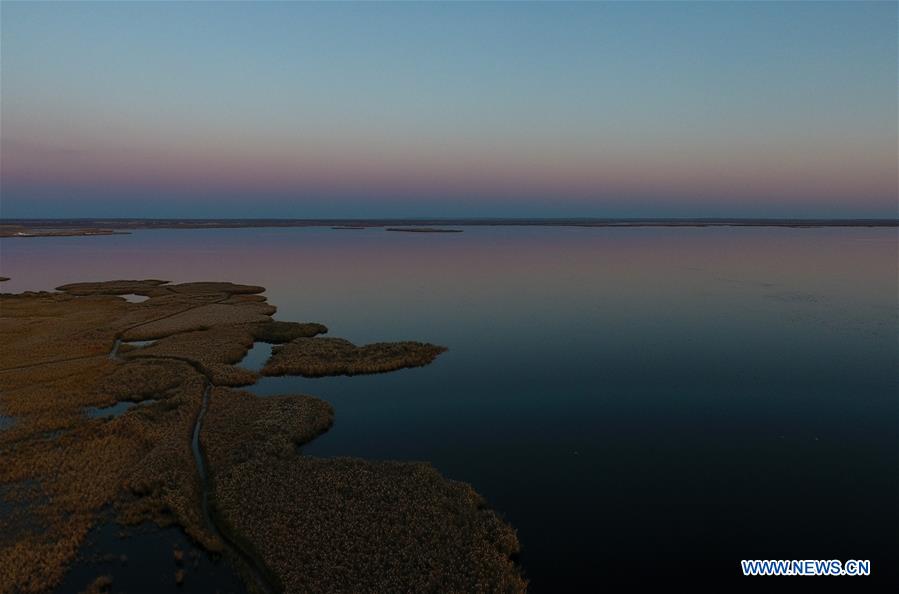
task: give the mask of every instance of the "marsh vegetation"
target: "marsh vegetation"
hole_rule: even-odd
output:
[[[16,420],[0,433],[0,591],[44,592],[60,582],[89,534],[110,510],[121,525],[179,526],[203,550],[225,554],[243,576],[249,575],[246,565],[258,562],[274,590],[309,591],[452,589],[462,591],[521,591],[526,586],[512,558],[519,548],[515,535],[468,485],[446,480],[427,464],[310,458],[297,449],[331,427],[335,413],[328,403],[309,396],[258,397],[229,388],[254,382],[258,374],[236,366],[256,340],[280,344],[262,372],[312,375],[372,373],[431,363],[445,348],[418,342],[378,343],[359,347],[342,339],[317,337],[328,329],[319,324],[273,321],[261,287],[223,283],[169,284],[160,280],[67,284],[54,293],[0,294],[0,325],[6,338],[0,346],[0,416]],[[199,473],[190,440],[195,431],[207,465],[208,481]],[[102,573],[84,587],[102,590],[110,585]],[[145,295],[147,300],[132,304],[117,295]],[[95,416],[84,412],[121,410],[120,414]],[[140,347],[121,341],[152,341]],[[207,499],[212,509],[211,516],[203,510]],[[233,542],[247,555],[235,554]]]
[[[436,345],[411,341],[384,343],[373,343],[359,347],[344,339],[315,337],[317,338],[299,338],[273,349],[271,358],[261,371],[262,375],[300,375],[308,377],[318,377],[332,375],[353,375],[379,373],[394,371],[399,369],[427,365],[447,349]]]

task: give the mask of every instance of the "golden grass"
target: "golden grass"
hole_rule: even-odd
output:
[[[267,298],[263,295],[255,294],[232,294],[229,298],[224,301],[224,303],[236,303],[236,304],[248,302],[265,302]]]
[[[182,360],[198,366],[214,385],[239,386],[253,384],[259,376],[248,370],[233,366],[242,359],[253,345],[254,339],[248,328],[241,326],[215,326],[208,330],[185,332],[162,338],[147,346],[122,352],[122,358],[129,360],[153,358],[164,358]]]
[[[236,366],[255,339],[282,343],[266,370],[313,375],[370,373],[427,364],[445,348],[419,342],[379,343],[358,347],[342,339],[311,338],[327,330],[323,325],[272,321],[261,287],[220,283],[169,284],[153,280],[68,284],[62,293],[0,294],[0,324],[5,336],[0,348],[0,415],[16,418],[0,435],[0,503],[14,511],[3,516],[0,534],[0,591],[40,592],[56,585],[102,511],[112,507],[121,523],[178,524],[206,550],[227,551],[226,545],[208,525],[201,506],[203,492],[190,443],[207,384],[231,385],[252,382],[257,375]],[[519,548],[514,532],[496,517],[469,486],[445,480],[427,464],[316,459],[298,455],[297,447],[328,429],[333,421],[333,408],[319,399],[300,396],[261,398],[219,386],[212,390],[200,437],[213,490],[213,516],[228,542],[251,555],[266,576],[289,591],[523,591],[525,584],[511,558]],[[88,419],[84,407],[150,399],[156,401],[113,418]],[[159,339],[146,347],[122,347],[117,360],[107,356],[116,339]],[[149,294],[149,299],[136,305],[113,296],[125,293]],[[90,586],[96,591],[110,585],[101,579]]]
[[[400,592],[423,591],[470,592],[523,592],[527,585],[511,558],[520,550],[515,533],[494,514],[468,484],[445,480],[428,464],[369,461],[349,458],[321,459],[297,455],[295,446],[311,439],[331,424],[332,412],[328,405],[309,397],[263,398],[219,388],[212,396],[201,439],[214,473],[215,508],[232,532],[240,535],[279,578],[285,592]]]
[[[104,328],[109,317],[115,318],[127,311],[127,302],[115,297],[88,297],[76,300],[68,295],[48,293],[27,293],[20,295],[3,295],[1,300],[0,329],[4,339],[0,343],[0,369],[4,369],[70,358],[107,354],[114,340],[115,330],[111,328]]]
[[[208,305],[209,297],[193,285],[183,292],[162,289],[162,281],[118,281],[110,283],[68,285],[65,293],[27,293],[19,295],[0,295],[0,327],[5,335],[0,347],[0,392],[0,414],[16,418],[14,424],[0,433],[0,486],[3,500],[24,511],[4,518],[0,551],[0,591],[36,592],[52,587],[59,579],[102,510],[113,505],[120,521],[137,523],[150,520],[162,525],[177,523],[206,548],[217,551],[223,545],[206,527],[199,504],[201,491],[190,445],[191,431],[201,403],[206,379],[187,363],[170,358],[121,362],[107,357],[117,335]],[[150,398],[160,401],[111,419],[89,419],[83,414],[86,406],[107,406],[123,400],[138,401]],[[161,292],[138,305],[101,292],[148,292]],[[201,352],[209,347],[198,342],[194,346]],[[228,299],[228,293],[214,295],[214,299]],[[266,316],[254,315],[251,319],[271,320]],[[267,304],[250,302],[255,309]]]
[[[273,349],[271,358],[260,373],[267,376],[289,374],[313,377],[336,375],[351,375],[387,372],[404,368],[422,366],[430,363],[447,348],[431,344],[411,341],[388,343],[373,343],[359,347],[343,338],[300,338]]]
[[[255,340],[260,341],[277,344],[289,342],[298,338],[307,338],[326,333],[328,330],[326,326],[316,323],[306,323],[275,321],[270,321],[256,324],[252,326],[251,331]]]
[[[126,340],[152,340],[180,333],[211,328],[215,326],[266,322],[270,321],[270,317],[277,309],[267,303],[250,301],[237,304],[213,303],[199,306],[180,313],[127,330],[122,337]]]
[[[223,468],[260,455],[291,458],[295,455],[297,446],[308,442],[325,431],[333,424],[334,412],[330,404],[313,397],[296,395],[259,398],[249,393],[225,388],[215,388],[212,392],[201,435],[201,444],[215,474]]]
[[[134,294],[150,296],[167,293],[163,286],[168,282],[161,280],[153,279],[145,280],[124,280],[75,283],[59,286],[57,290],[76,296]]]
[[[173,285],[168,285],[169,289],[177,293],[192,294],[215,293],[225,293],[229,295],[242,295],[263,293],[266,288],[259,286],[238,284],[227,282],[206,281],[202,282],[192,282]]]
[[[87,419],[83,414],[84,405],[103,405],[120,397],[137,400],[147,397],[146,387],[133,394],[117,384],[115,396],[106,392],[120,365],[104,357],[41,368],[29,368],[4,375],[4,381],[17,387],[8,392],[4,389],[3,413],[16,415],[17,424],[0,434],[0,484],[8,488],[7,501],[11,492],[30,513],[5,523],[3,532],[11,539],[0,548],[0,591],[37,592],[51,587],[58,580],[102,510],[113,504],[121,521],[138,523],[150,519],[160,524],[177,523],[210,549],[220,546],[215,537],[206,531],[197,504],[200,492],[189,444],[190,431],[202,397],[204,379],[189,366],[175,361],[155,362],[154,376],[163,392],[153,396],[161,401],[110,419]],[[39,372],[53,369],[41,378]]]
[[[110,396],[114,402],[127,401],[139,402],[143,400],[156,398],[160,395],[168,394],[184,384],[183,366],[173,366],[169,361],[161,360],[138,360],[116,365],[111,372],[104,377],[98,386],[99,391]]]
[[[78,296],[97,294],[107,295],[132,293],[139,294],[152,291],[158,294],[171,293],[193,295],[216,293],[214,294],[238,295],[255,294],[264,292],[264,287],[223,282],[195,282],[176,284],[170,284],[166,281],[157,279],[147,279],[143,280],[121,280],[73,283],[57,287],[57,290]]]

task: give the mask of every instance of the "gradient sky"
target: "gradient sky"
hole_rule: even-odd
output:
[[[741,216],[896,217],[897,208],[897,3],[413,3],[4,3],[0,4],[2,31],[0,215],[4,217],[134,216],[175,217]]]

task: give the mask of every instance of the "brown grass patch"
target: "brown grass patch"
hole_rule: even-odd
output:
[[[4,337],[0,344],[0,366],[4,369],[70,358],[107,354],[114,340],[115,329],[108,327],[107,318],[116,318],[128,310],[127,303],[115,297],[87,297],[77,300],[69,295],[49,293],[28,293],[20,295],[3,295],[1,300],[0,331]]]
[[[188,365],[173,361],[157,362],[155,373],[164,393],[154,395],[161,402],[129,411],[117,418],[88,420],[83,414],[83,406],[116,401],[106,392],[119,364],[103,358],[51,366],[54,376],[40,377],[36,367],[15,374],[29,377],[27,384],[3,395],[3,408],[17,415],[17,424],[0,434],[0,486],[35,485],[17,504],[28,508],[29,514],[4,523],[4,533],[11,541],[0,548],[0,591],[39,591],[49,588],[58,580],[103,509],[113,504],[118,510],[120,521],[138,523],[148,519],[163,524],[176,522],[209,548],[218,547],[217,539],[206,531],[198,508],[199,488],[188,439],[202,395],[204,380]],[[116,395],[135,400],[146,398],[145,388],[131,395],[125,386],[118,386]]]
[[[122,337],[126,340],[152,340],[178,333],[208,329],[214,326],[266,322],[270,321],[270,317],[277,309],[265,302],[246,302],[238,304],[212,303],[195,307],[183,312],[127,330]]]
[[[289,374],[310,377],[380,373],[429,364],[447,348],[431,344],[411,341],[387,343],[373,343],[359,347],[344,339],[334,338],[300,338],[273,349],[272,356],[260,373],[267,376]]]
[[[444,480],[430,465],[420,463],[376,462],[354,459],[319,459],[296,454],[295,445],[310,440],[332,422],[330,406],[309,397],[263,398],[219,388],[213,393],[201,440],[214,472],[215,507],[230,529],[241,536],[279,577],[286,592],[398,592],[421,591],[485,592],[523,592],[527,586],[511,559],[520,548],[514,532],[493,513],[467,484]]]
[[[179,524],[206,550],[224,550],[225,544],[208,527],[201,506],[203,492],[191,448],[192,431],[199,416],[207,383],[230,385],[252,382],[257,375],[235,367],[255,341],[281,342],[265,372],[311,375],[370,373],[428,364],[445,348],[418,342],[379,343],[358,347],[342,339],[313,337],[327,329],[321,325],[272,321],[261,287],[223,283],[189,283],[177,286],[154,280],[66,284],[64,293],[0,294],[0,323],[5,339],[0,345],[0,415],[16,418],[0,435],[0,509],[14,509],[0,518],[0,591],[38,592],[56,584],[101,513],[111,505],[121,523]],[[526,584],[509,558],[519,550],[515,534],[488,509],[470,486],[445,480],[428,464],[319,459],[297,455],[297,447],[328,429],[333,421],[333,408],[319,399],[300,396],[262,398],[225,388],[214,388],[199,436],[213,489],[213,515],[228,542],[249,553],[289,591],[522,591]],[[83,408],[152,399],[156,401],[113,418],[88,419]],[[107,356],[116,338],[158,341],[142,348],[121,348],[119,360]],[[112,294],[151,294],[148,300],[134,305]]]
[[[214,385],[239,386],[253,384],[259,376],[255,373],[235,366],[246,354],[253,345],[254,337],[245,326],[216,326],[211,329],[182,333],[162,338],[150,345],[140,348],[130,350],[122,354],[123,358],[129,360],[152,358],[173,358],[196,364]]]
[[[212,391],[201,437],[201,445],[216,474],[220,468],[238,463],[259,455],[292,458],[296,452],[296,446],[304,444],[326,431],[333,424],[334,412],[330,404],[319,399],[307,396],[292,395],[260,398],[248,393],[225,388],[217,388]]]
[[[169,285],[168,288],[178,293],[191,294],[214,293],[223,293],[231,295],[250,294],[256,294],[265,292],[265,288],[260,286],[238,284],[227,282],[190,282],[173,285]]]
[[[202,399],[205,379],[188,364],[169,359],[123,363],[107,357],[116,335],[129,327],[181,312],[192,304],[193,296],[177,296],[177,300],[151,299],[143,304],[132,304],[110,295],[75,296],[64,293],[30,293],[0,296],[0,325],[3,329],[0,414],[15,417],[16,422],[0,433],[0,491],[5,502],[23,511],[4,517],[0,553],[0,591],[42,591],[55,585],[103,508],[114,505],[121,521],[138,523],[149,519],[159,524],[177,523],[206,548],[217,549],[222,545],[205,527],[199,506],[200,489],[190,446],[191,431]],[[123,400],[138,401],[152,398],[160,401],[109,419],[89,419],[83,414],[86,406],[107,406]],[[127,283],[113,284],[115,290],[130,291],[141,290]],[[72,291],[92,292],[83,286]]]
[[[257,323],[251,327],[251,331],[255,340],[269,343],[278,344],[289,342],[299,338],[308,338],[327,333],[328,330],[326,326],[316,323],[306,323],[275,321]]]
[[[57,287],[57,291],[62,291],[74,296],[135,294],[151,296],[165,293],[166,289],[161,286],[167,284],[167,280],[149,279],[147,280],[122,280],[93,282],[73,283]]]

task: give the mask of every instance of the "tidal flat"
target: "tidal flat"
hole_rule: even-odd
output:
[[[328,330],[321,324],[274,321],[261,286],[213,282],[172,284],[156,279],[67,284],[55,291],[0,294],[0,323],[5,339],[0,347],[0,415],[13,420],[0,433],[0,591],[43,592],[73,578],[69,570],[84,553],[89,534],[109,524],[179,528],[197,549],[225,559],[249,591],[406,591],[447,587],[460,591],[523,591],[527,585],[515,560],[519,547],[516,534],[469,485],[445,479],[428,464],[306,456],[298,448],[330,429],[336,413],[329,403],[310,396],[290,395],[262,398],[233,387],[253,384],[260,375],[237,366],[256,341],[280,343],[264,373],[276,373],[344,374],[381,372],[431,363],[445,348],[415,341],[361,345],[318,336]],[[115,588],[115,578],[100,568],[91,576],[78,564],[83,584],[66,583],[75,588]],[[191,567],[166,568],[174,584],[191,580]],[[114,416],[84,414],[95,410],[116,410]],[[148,298],[136,304],[122,295],[142,295]]]

